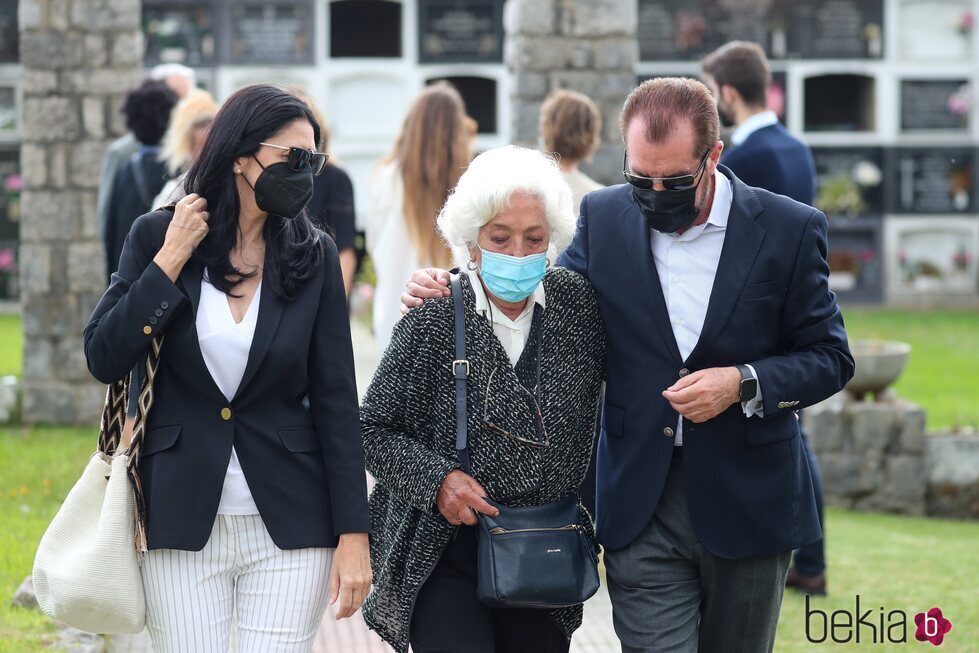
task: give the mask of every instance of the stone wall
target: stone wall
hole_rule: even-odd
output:
[[[514,143],[536,148],[538,141],[538,117],[540,106],[548,93],[559,88],[575,90],[590,96],[599,107],[603,118],[602,143],[592,163],[581,165],[584,171],[602,183],[621,183],[622,142],[618,127],[618,115],[625,98],[635,85],[635,68],[638,54],[636,38],[637,8],[635,0],[508,0],[505,6],[505,60],[511,76],[512,138]]]
[[[105,288],[104,257],[95,218],[96,196],[103,154],[109,142],[125,130],[118,110],[123,93],[140,80],[142,67],[141,3],[135,0],[20,0],[19,9],[23,102],[21,164],[24,181],[20,233],[21,291],[24,331],[23,419],[28,422],[83,423],[98,419],[105,390],[90,377],[84,358],[81,334],[95,304]]]
[[[979,519],[979,436],[941,435],[925,435],[925,411],[909,401],[894,398],[879,402],[859,402],[841,394],[805,411],[805,427],[822,469],[825,500],[830,505],[865,511]]]

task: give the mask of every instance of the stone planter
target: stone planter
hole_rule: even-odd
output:
[[[856,369],[853,377],[846,387],[847,391],[858,400],[862,400],[866,395],[871,394],[877,399],[891,385],[899,378],[905,367],[912,347],[904,342],[869,340],[858,340],[850,343],[851,351],[854,357]]]

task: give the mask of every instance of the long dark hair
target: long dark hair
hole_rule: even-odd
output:
[[[230,262],[230,254],[240,235],[238,219],[240,206],[233,168],[236,158],[254,154],[261,143],[297,119],[308,120],[313,127],[315,143],[320,144],[321,128],[311,108],[301,99],[285,88],[270,84],[256,84],[240,89],[227,99],[215,117],[202,147],[200,155],[188,171],[184,183],[187,192],[197,194],[207,199],[209,233],[195,251],[194,257],[208,267],[208,281],[228,295],[237,284],[255,274],[238,271]],[[311,276],[323,257],[322,232],[315,227],[304,210],[293,220],[269,214],[263,230],[266,247],[264,279],[276,294],[290,300],[300,285]]]

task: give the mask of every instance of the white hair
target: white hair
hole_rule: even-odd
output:
[[[188,79],[192,86],[196,85],[196,75],[195,70],[182,64],[172,63],[160,64],[152,68],[150,74],[151,79],[159,81],[164,81],[168,78],[173,77],[182,77]]]
[[[509,145],[488,150],[475,158],[461,177],[440,212],[437,221],[439,231],[451,249],[457,266],[463,269],[470,259],[469,246],[476,243],[479,229],[508,207],[514,193],[526,193],[537,198],[544,212],[549,234],[549,255],[552,260],[570,244],[576,230],[576,217],[572,193],[556,161],[550,156],[536,150]]]

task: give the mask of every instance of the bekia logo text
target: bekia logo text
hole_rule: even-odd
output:
[[[904,643],[908,642],[908,614],[902,610],[887,610],[883,607],[862,609],[860,595],[856,595],[854,611],[836,610],[829,613],[811,606],[811,597],[806,595],[806,637],[809,642],[817,644],[826,642],[867,644]],[[927,611],[915,614],[913,620],[915,630],[913,635],[915,640],[940,646],[952,628],[951,621],[944,616],[940,608],[934,607]]]

